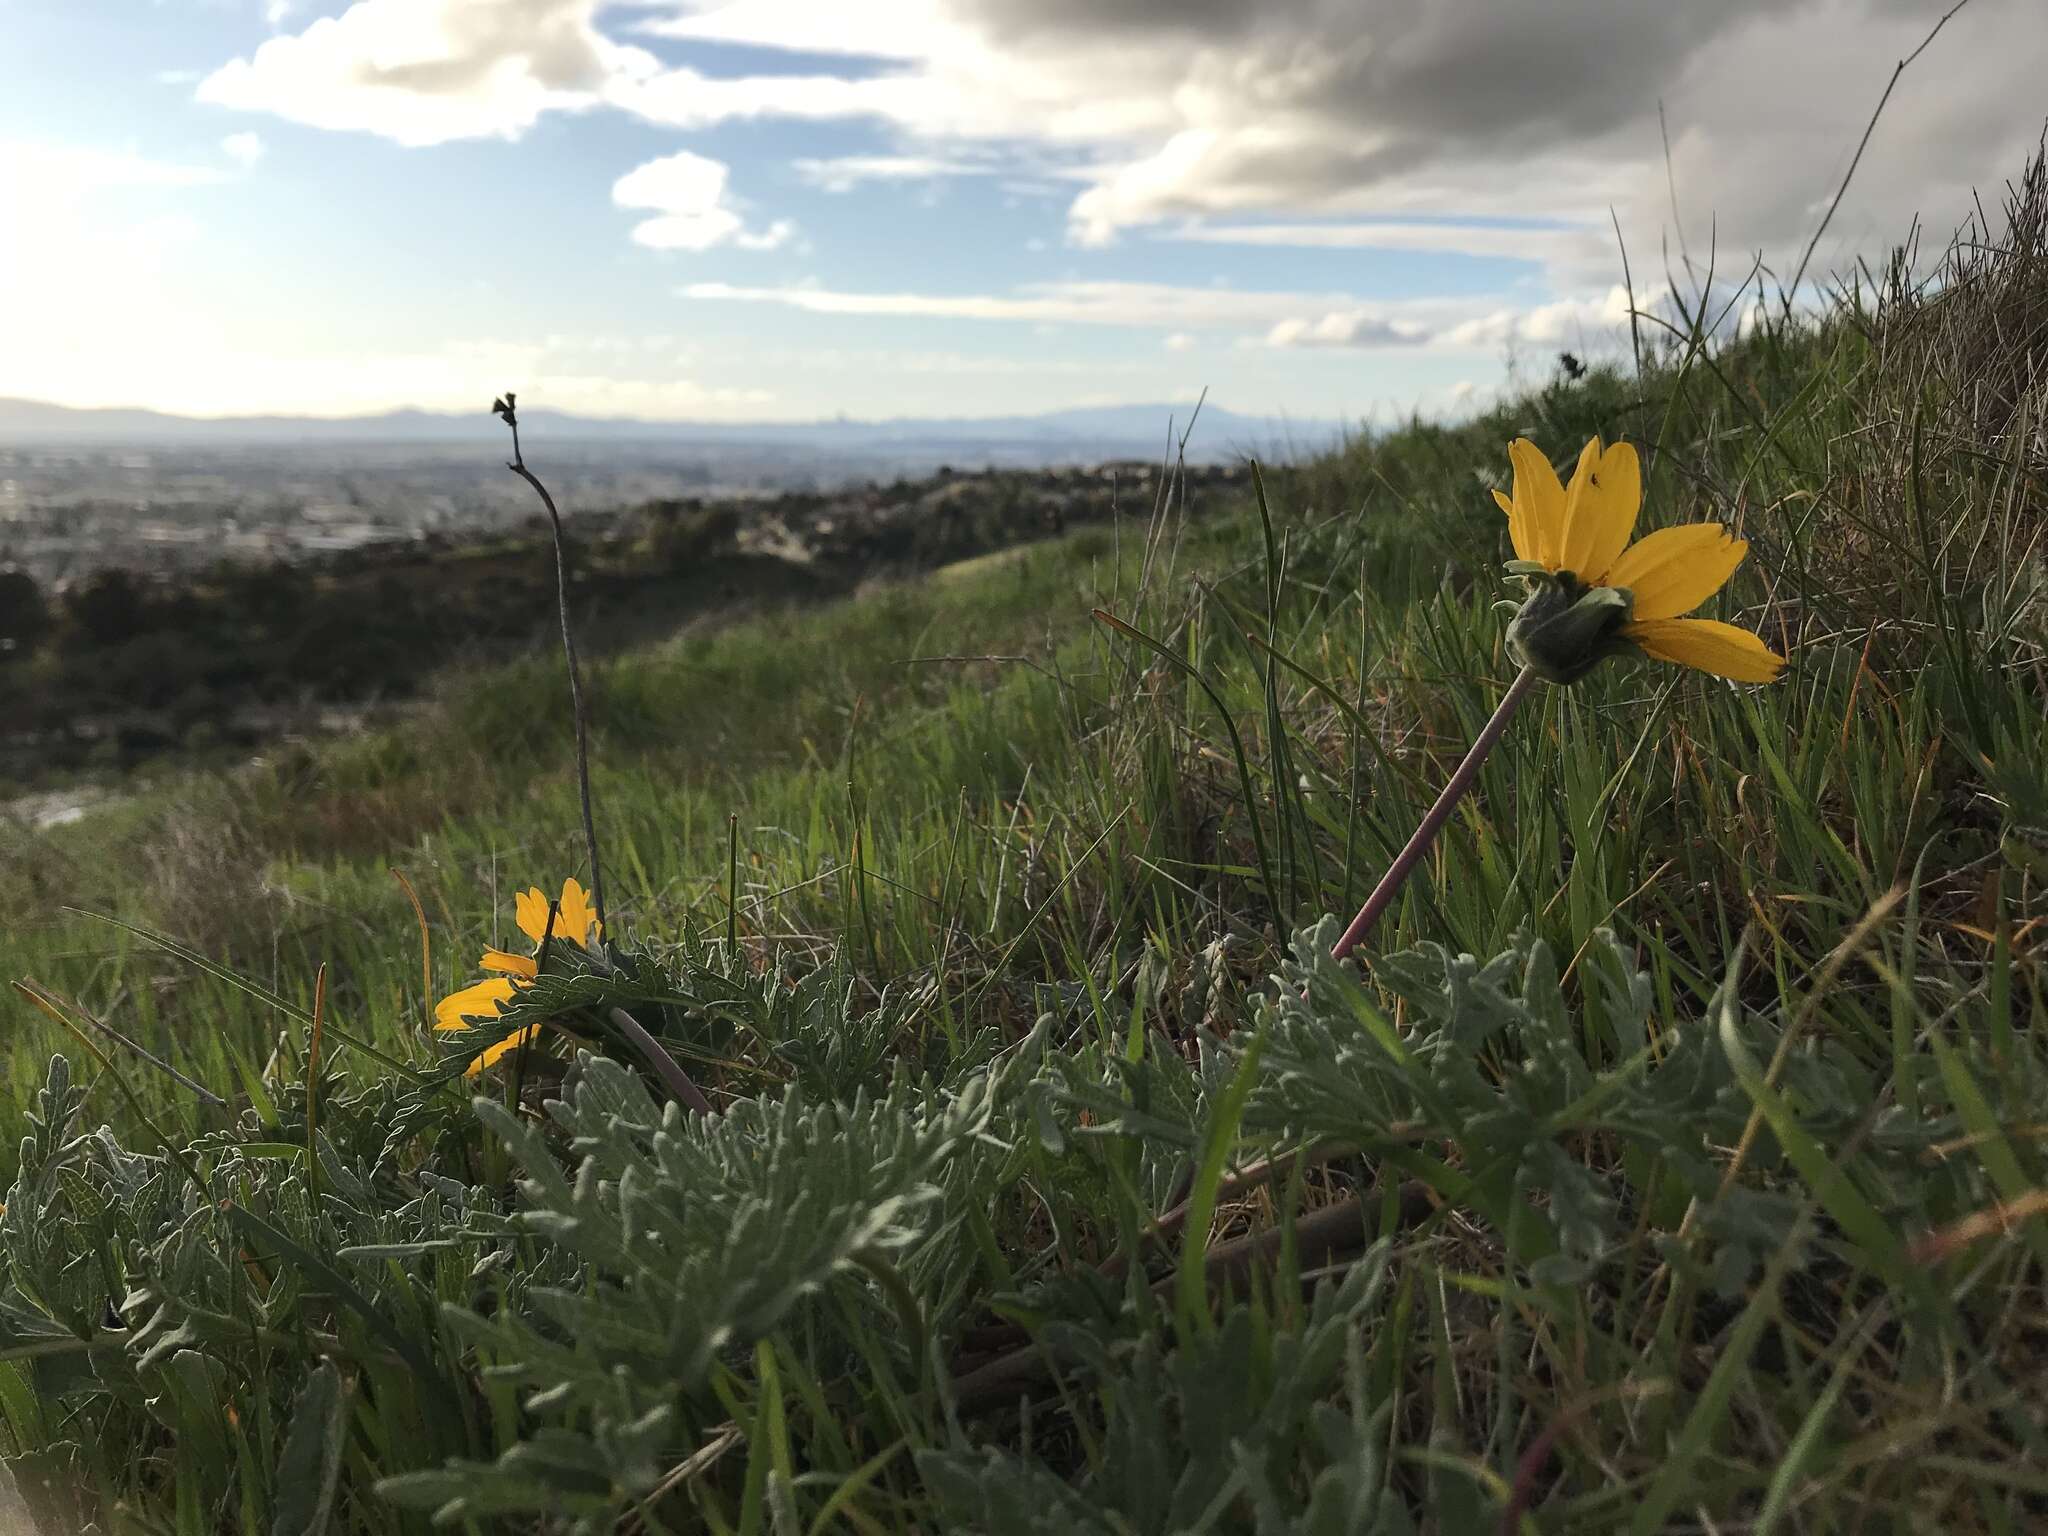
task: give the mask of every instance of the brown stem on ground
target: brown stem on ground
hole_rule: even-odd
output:
[[[648,1518],[655,1506],[683,1485],[710,1468],[745,1437],[736,1424],[728,1423],[714,1431],[700,1447],[663,1477],[647,1494],[640,1498],[619,1525],[620,1536],[638,1536],[647,1529]]]
[[[1234,1199],[1291,1171],[1298,1160],[1305,1169],[1322,1166],[1357,1150],[1351,1144],[1332,1141],[1264,1160],[1223,1178],[1214,1197],[1218,1203]],[[1175,1204],[1140,1234],[1140,1246],[1150,1246],[1178,1232],[1185,1224],[1193,1206],[1183,1193]],[[1129,1254],[1118,1252],[1099,1265],[1099,1272],[1109,1279],[1119,1278],[1129,1267]]]

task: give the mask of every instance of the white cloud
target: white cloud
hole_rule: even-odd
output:
[[[799,347],[764,347],[751,354],[754,365],[772,375],[787,371],[809,375],[819,373],[851,373],[870,377],[982,377],[1058,379],[1150,374],[1153,365],[1147,359],[963,353],[955,351],[820,347],[807,343]]]
[[[1442,340],[1452,346],[1477,347],[1519,343],[1544,346],[1579,342],[1588,335],[1611,335],[1628,324],[1630,308],[1629,290],[1618,284],[1598,298],[1567,298],[1528,308],[1499,308],[1457,324],[1444,333]],[[1662,301],[1663,290],[1637,296],[1637,303],[1646,309]]]
[[[763,229],[751,230],[727,194],[728,167],[720,162],[684,151],[644,164],[619,179],[611,190],[614,203],[623,208],[654,211],[658,216],[641,222],[632,231],[635,242],[655,249],[703,251],[727,244],[749,250],[771,250],[788,242],[796,228],[789,220],[779,220]]]
[[[327,129],[373,133],[412,147],[480,137],[518,137],[545,112],[589,108],[609,80],[657,67],[643,51],[616,46],[596,30],[592,18],[598,0],[357,0],[338,16],[317,19],[299,34],[276,36],[210,74],[197,90],[201,102],[273,115]]]
[[[1065,281],[1028,284],[1006,293],[855,292],[808,284],[764,288],[709,281],[687,284],[678,291],[692,301],[777,305],[819,315],[1026,323],[1042,327],[1066,324],[1159,330],[1166,350],[1185,351],[1198,344],[1191,327],[1239,332],[1244,344],[1275,349],[1419,349],[1484,352],[1509,345],[1549,346],[1610,339],[1626,333],[1629,297],[1624,288],[1520,306],[1496,297],[1425,298],[1370,304],[1353,296],[1115,281]],[[1636,295],[1646,309],[1666,301],[1662,287]]]
[[[240,132],[223,137],[220,148],[229,158],[246,170],[253,168],[266,152],[266,147],[260,136],[252,132]]]
[[[888,155],[795,159],[791,165],[801,179],[828,192],[844,194],[867,182],[914,182],[984,173],[985,167],[957,160],[915,155]]]
[[[1313,320],[1291,317],[1275,324],[1267,334],[1267,344],[1277,347],[1340,347],[1405,346],[1418,344],[1431,339],[1427,328],[1415,322],[1389,318],[1368,308],[1329,312]]]
[[[818,74],[794,74],[712,77],[686,67],[625,70],[606,82],[603,98],[610,104],[651,123],[683,130],[698,130],[729,122],[769,119],[823,122],[865,117],[907,121],[934,114],[939,104],[931,87],[919,77],[903,74],[850,78]]]
[[[799,47],[807,53],[907,60],[919,58],[931,48],[934,33],[947,24],[945,6],[937,0],[872,0],[869,4],[849,5],[829,0],[678,0],[681,13],[638,24],[636,32],[672,39],[732,43],[771,47]]]
[[[1185,224],[1156,231],[1156,238],[1209,244],[1318,249],[1354,249],[1457,254],[1488,258],[1535,261],[1558,267],[1598,263],[1615,257],[1611,232],[1604,228],[1385,220],[1347,223]]]
[[[814,286],[752,287],[716,282],[691,283],[679,291],[692,300],[776,304],[811,313],[856,316],[925,317],[1035,323],[1100,325],[1170,330],[1195,322],[1226,326],[1267,325],[1309,306],[1342,301],[1344,297],[1282,292],[1246,292],[1220,288],[1119,281],[1065,281],[1027,284],[1008,294],[938,294],[915,292],[851,292]]]
[[[1165,347],[1178,351],[1196,344],[1191,328],[1239,332],[1249,344],[1278,348],[1486,348],[1512,340],[1536,343],[1567,336],[1573,326],[1599,327],[1627,323],[1626,291],[1519,307],[1498,298],[1425,298],[1375,304],[1347,295],[1119,281],[1061,281],[1026,284],[1006,293],[855,292],[808,284],[767,287],[708,281],[684,285],[679,294],[694,301],[777,305],[819,315],[949,319],[1032,324],[1041,327],[1069,324],[1160,330]]]
[[[1404,313],[1389,313],[1386,306],[1328,310],[1318,315],[1287,317],[1267,331],[1265,345],[1278,348],[1361,348],[1426,345],[1437,349],[1488,350],[1517,346],[1594,348],[1619,341],[1628,334],[1631,304],[1628,288],[1618,283],[1601,292],[1582,293],[1536,304],[1513,304],[1484,299],[1423,301],[1406,306]],[[1671,316],[1671,291],[1661,283],[1635,292],[1635,305],[1642,314]]]

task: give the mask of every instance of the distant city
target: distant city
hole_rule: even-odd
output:
[[[137,411],[76,411],[24,401],[0,401],[0,561],[57,587],[112,565],[166,574],[229,562],[269,563],[440,535],[484,535],[525,525],[536,513],[531,491],[504,470],[509,441],[486,411],[469,418],[411,412],[341,421],[277,418],[208,421]],[[525,450],[570,515],[686,498],[737,499],[925,477],[941,468],[1046,467],[1165,457],[1187,426],[1191,407],[1159,405],[975,421],[726,425],[606,421],[521,411]],[[1238,416],[1205,408],[1186,449],[1190,463],[1224,463],[1251,452],[1273,458],[1324,446],[1338,433],[1331,423],[1274,423]]]
[[[56,445],[0,448],[0,561],[55,585],[112,565],[166,573],[230,561],[275,562],[445,534],[484,535],[522,525],[538,511],[531,490],[505,471],[503,447],[481,431],[474,445],[376,444],[216,447]],[[857,479],[865,466],[810,463],[768,452],[724,454],[585,443],[548,443],[537,462],[570,515],[683,497],[740,497]]]

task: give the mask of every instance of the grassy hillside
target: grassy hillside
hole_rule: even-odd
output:
[[[1268,499],[1182,503],[797,616],[682,637],[593,669],[597,798],[615,950],[599,965],[563,946],[528,1006],[564,1026],[474,1080],[426,1025],[487,944],[516,944],[512,893],[582,869],[564,678],[537,661],[448,679],[427,723],[132,806],[5,852],[0,971],[107,1023],[228,1102],[213,1105],[134,1054],[11,998],[5,1093],[28,1127],[5,1217],[0,1409],[15,1451],[146,1531],[495,1529],[766,1530],[2025,1531],[2048,1516],[2045,1092],[2048,1088],[2048,626],[2044,219],[2037,173],[2003,246],[1962,245],[1934,285],[1896,285],[1815,325],[1648,332],[1645,364],[1548,385],[1465,427],[1416,426],[1267,478]],[[1745,690],[1646,661],[1617,662],[1527,705],[1356,969],[1326,951],[1504,691],[1505,442],[1524,432],[1562,464],[1596,431],[1645,453],[1645,528],[1719,519],[1748,537],[1751,556],[1719,605],[1794,659],[1778,684]],[[609,1020],[622,1002],[659,1037],[717,1110],[689,1116]],[[172,936],[182,954],[66,908],[83,906]]]

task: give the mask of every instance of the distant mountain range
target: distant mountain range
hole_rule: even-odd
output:
[[[1041,447],[1049,457],[1072,461],[1082,449],[1098,450],[1101,457],[1158,457],[1187,426],[1191,405],[1158,404],[1079,408],[1034,415],[861,421],[844,418],[810,422],[691,422],[585,417],[538,408],[520,411],[527,440],[597,441],[680,447],[696,444],[883,453],[956,444],[963,450],[999,445],[1012,451]],[[24,399],[0,398],[0,444],[214,447],[359,444],[416,445],[475,442],[503,431],[484,408],[465,414],[405,409],[377,415],[336,418],[281,416],[195,418],[139,409],[77,409]],[[1325,448],[1346,430],[1340,422],[1253,417],[1205,403],[1188,448],[1190,458],[1213,459]]]

